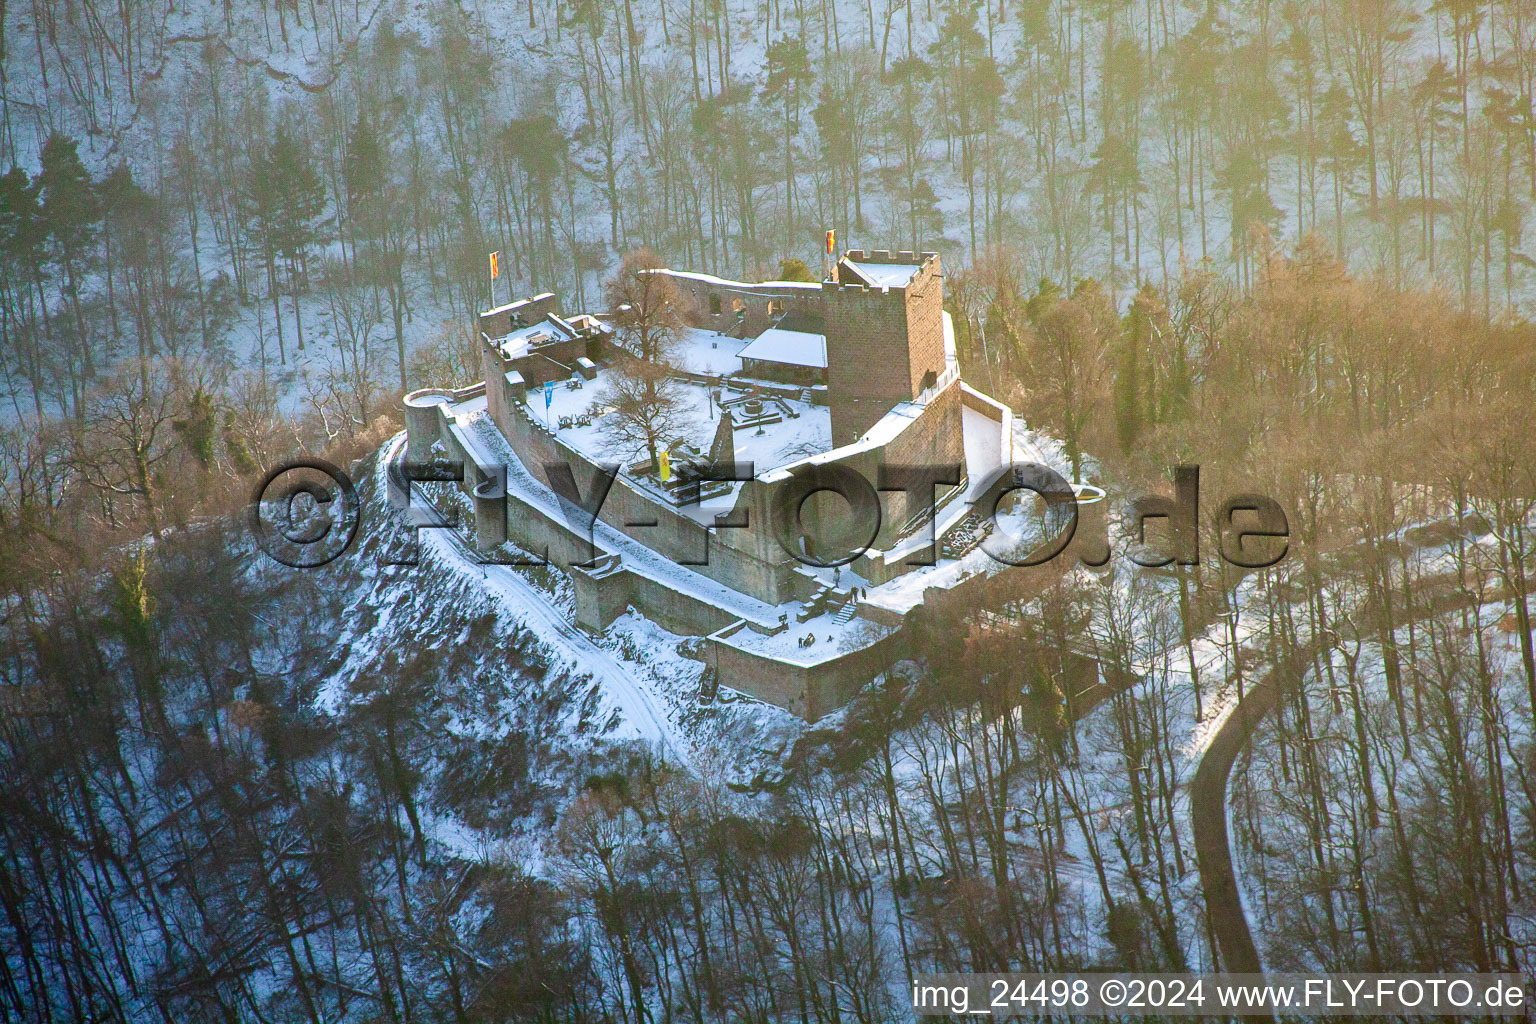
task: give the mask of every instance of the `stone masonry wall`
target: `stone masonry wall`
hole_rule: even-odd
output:
[[[738,690],[785,709],[809,722],[814,722],[844,704],[866,684],[898,659],[904,652],[906,637],[904,631],[894,631],[866,647],[848,652],[818,663],[808,665],[782,661],[745,650],[724,640],[711,638],[706,648],[706,660],[719,684]]]
[[[785,287],[768,284],[720,283],[677,275],[674,279],[683,302],[683,318],[692,326],[747,338],[754,337],[770,327],[781,313],[798,312],[820,315],[822,306],[820,291],[814,287]],[[738,320],[734,301],[742,302],[744,319]],[[712,298],[718,302],[719,312],[713,312]],[[771,301],[775,312],[768,312]],[[738,323],[744,328],[737,332]]]
[[[633,604],[645,615],[666,628],[680,633],[702,635],[719,629],[733,620],[730,614],[712,603],[629,572],[621,572],[614,577],[620,589],[615,599],[624,605]],[[588,559],[591,553],[586,538],[563,521],[549,516],[514,493],[508,493],[504,507],[506,519],[505,537],[517,546],[566,570]],[[476,475],[473,456],[460,440],[445,411],[446,405],[432,408],[437,417],[437,440],[442,442],[449,460],[463,462],[467,470],[461,489],[471,492]]]
[[[945,371],[945,351],[942,315],[943,309],[942,274],[939,258],[935,255],[912,280],[905,292],[909,365],[915,396],[932,382],[924,383],[930,373],[935,379]]]
[[[834,446],[853,442],[897,404],[915,397],[944,371],[944,347],[942,321],[942,272],[937,254],[890,253],[882,249],[869,253],[855,250],[845,258],[872,263],[921,263],[921,268],[904,290],[892,291],[841,280],[823,283],[828,355],[828,379]]]
[[[526,323],[532,323],[558,311],[556,296],[551,292],[538,295],[482,312],[479,316],[479,330],[486,336],[494,339],[506,336],[512,329],[512,322],[514,315]]]
[[[965,470],[962,387],[957,379],[930,400],[923,414],[884,448],[883,461],[889,465],[920,466],[943,466],[959,464],[963,483]],[[884,515],[881,536],[882,547],[895,542],[894,532],[927,504],[909,504],[905,492],[883,492]],[[948,488],[941,486],[934,490],[941,497]]]
[[[744,493],[739,505],[748,509],[748,528],[712,531],[670,506],[641,493],[621,477],[615,481],[600,510],[600,519],[655,551],[710,578],[772,605],[787,599],[792,587],[792,563],[771,535],[771,520],[758,508],[752,507],[759,499]],[[558,440],[544,425],[528,415],[524,404],[503,398],[505,411],[498,417],[495,407],[489,409],[493,420],[527,469],[546,487],[549,482],[543,466],[556,461],[569,464],[581,493],[587,494],[596,470],[591,461]]]

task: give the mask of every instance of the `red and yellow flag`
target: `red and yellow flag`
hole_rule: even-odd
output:
[[[498,279],[499,273],[499,251],[489,253],[489,258],[490,276],[492,280]]]
[[[835,246],[835,230],[828,230],[826,233],[826,253],[829,255],[833,254]]]

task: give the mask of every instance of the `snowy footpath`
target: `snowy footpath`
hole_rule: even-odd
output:
[[[501,613],[521,623],[537,635],[549,652],[577,673],[591,675],[617,707],[638,738],[663,746],[669,759],[693,767],[693,750],[667,713],[667,702],[613,653],[598,645],[551,604],[548,595],[521,576],[515,568],[481,563],[453,530],[428,528],[417,531],[422,551],[446,569],[469,578],[495,601]],[[395,465],[404,444],[403,432],[385,444],[378,463],[380,493],[385,493],[390,469]]]

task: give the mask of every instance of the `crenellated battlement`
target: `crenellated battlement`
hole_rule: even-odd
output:
[[[854,249],[846,251],[835,266],[832,280],[823,283],[824,295],[844,294],[850,291],[879,294],[925,292],[930,282],[943,276],[938,253],[926,252]],[[870,267],[915,267],[908,277],[898,283],[894,280],[876,280],[891,275],[872,275]]]
[[[938,258],[938,253],[929,251],[917,252],[905,250],[893,252],[889,250],[868,250],[857,249],[845,251],[844,257],[855,262],[877,264],[901,264],[925,266]]]

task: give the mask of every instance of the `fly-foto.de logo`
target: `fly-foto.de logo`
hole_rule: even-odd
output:
[[[910,534],[905,562],[913,567],[937,563],[941,498],[965,481],[960,464],[880,465],[875,482],[845,464],[802,465],[776,485],[766,506],[769,534],[789,559],[817,568],[846,566],[872,550],[884,522],[881,494],[904,495]],[[1036,463],[1018,463],[1000,468],[974,492],[969,504],[982,523],[980,550],[999,563],[1022,567],[1044,565],[1062,556],[1077,538],[1075,556],[1086,566],[1103,566],[1111,557],[1108,517],[1095,517],[1096,536],[1082,536],[1080,506],[1101,499],[1102,491],[1089,498],[1050,467]],[[278,562],[297,568],[318,568],[343,554],[358,530],[362,511],[350,477],[324,461],[303,457],[274,467],[259,485],[246,513],[257,546]],[[1129,560],[1140,566],[1194,565],[1200,561],[1200,491],[1198,466],[1182,465],[1173,470],[1173,496],[1149,495],[1130,500],[1118,520]],[[1278,564],[1288,552],[1289,524],[1282,506],[1267,496],[1243,492],[1223,499],[1214,510],[1213,530],[1220,558],[1237,567],[1257,570]],[[542,467],[567,527],[599,555],[595,532],[620,473],[618,463],[602,463],[582,487],[569,464],[553,460]],[[705,495],[721,486],[756,480],[752,462],[708,463],[687,466],[681,513],[711,531],[760,529],[745,506],[714,511]],[[402,462],[391,470],[391,503],[406,512],[412,530],[454,528],[458,519],[411,495],[415,484],[465,482],[465,463],[442,460],[428,463]],[[476,466],[475,502],[491,502],[492,515],[508,515],[507,466]],[[654,519],[616,523],[625,533],[644,543],[648,532],[667,528]],[[535,552],[504,564],[547,565],[543,553]],[[393,564],[414,564],[409,558],[385,560]]]

